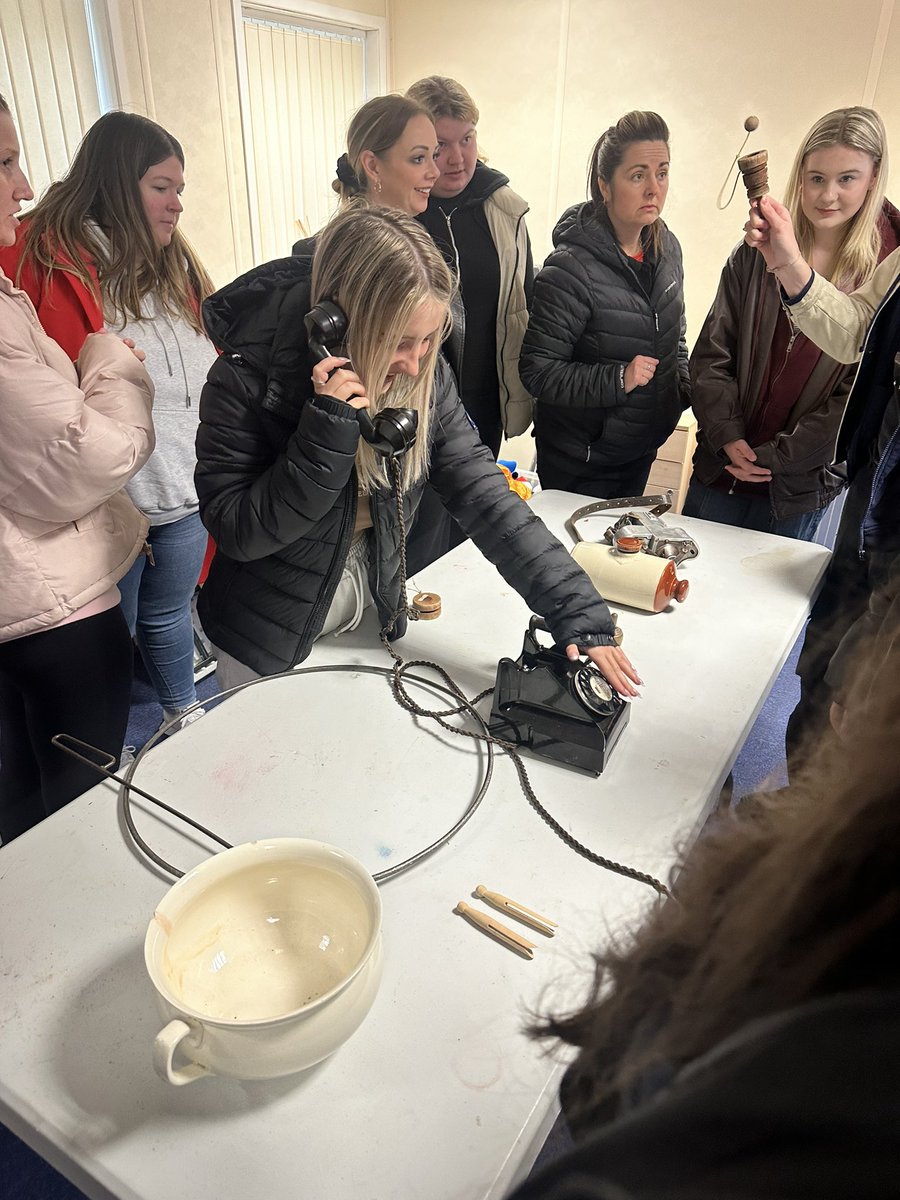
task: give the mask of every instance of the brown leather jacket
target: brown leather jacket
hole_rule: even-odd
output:
[[[732,253],[723,269],[717,294],[691,355],[692,405],[700,427],[693,467],[698,482],[710,484],[720,476],[729,461],[722,448],[729,442],[745,436],[748,420],[756,407],[767,376],[769,355],[782,298],[774,277],[766,273],[763,257],[741,242]],[[784,429],[768,442],[754,447],[759,465],[771,469],[770,500],[776,518],[788,517],[824,508],[845,484],[841,466],[832,463],[837,434],[856,368],[842,364],[823,353],[797,398]],[[882,220],[882,258],[897,246],[900,233],[900,213],[886,200]]]

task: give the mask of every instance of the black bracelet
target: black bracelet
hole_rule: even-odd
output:
[[[801,291],[793,297],[788,297],[783,287],[780,287],[782,297],[786,305],[791,306],[795,305],[801,301],[806,295],[812,285],[815,276],[815,272],[812,268],[809,279]]]

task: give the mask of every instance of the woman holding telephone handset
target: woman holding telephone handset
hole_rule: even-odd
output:
[[[200,619],[219,653],[219,679],[223,688],[292,668],[306,658],[316,637],[358,624],[370,588],[383,627],[406,601],[400,594],[400,530],[386,459],[380,411],[387,407],[411,410],[417,425],[415,440],[400,458],[405,517],[414,513],[426,476],[467,534],[548,626],[571,660],[584,652],[622,695],[634,696],[641,679],[614,640],[612,616],[586,576],[530,509],[512,492],[465,416],[448,368],[438,357],[453,291],[451,273],[425,230],[406,213],[374,207],[349,206],[317,237],[315,257],[295,256],[258,267],[209,299],[203,308],[207,329],[223,355],[214,364],[201,398],[197,477],[201,514],[219,549],[200,597]],[[356,415],[361,410],[376,419],[376,445],[370,444]],[[407,620],[400,615],[390,636],[403,636]]]

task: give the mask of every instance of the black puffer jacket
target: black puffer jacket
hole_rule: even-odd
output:
[[[204,630],[216,645],[263,675],[293,667],[307,656],[333,599],[350,544],[357,508],[356,454],[360,429],[353,409],[342,402],[313,394],[302,320],[309,308],[310,258],[287,258],[258,267],[209,299],[203,307],[207,333],[223,353],[211,370],[201,397],[196,478],[202,519],[218,545],[199,603]],[[580,568],[523,501],[514,495],[469,423],[445,363],[439,362],[434,391],[430,481],[461,526],[533,610],[545,617],[555,640],[589,646],[613,644],[613,624],[608,609]],[[381,621],[386,623],[400,603],[399,532],[392,494],[387,488],[372,495],[373,537],[369,581]],[[404,497],[407,515],[414,513],[421,490],[420,484]],[[394,628],[398,637],[406,630],[403,620]]]
[[[627,463],[655,451],[673,431],[684,408],[691,402],[685,327],[682,256],[678,240],[663,227],[663,254],[652,270],[652,283],[645,287],[640,269],[622,252],[608,223],[594,218],[589,202],[568,208],[553,230],[554,249],[536,278],[531,316],[520,359],[520,377],[537,400],[535,422],[540,454],[547,453],[562,467],[571,465],[575,474],[590,475],[590,463],[600,468]],[[639,353],[660,359],[653,381],[626,394],[622,385],[622,369]]]

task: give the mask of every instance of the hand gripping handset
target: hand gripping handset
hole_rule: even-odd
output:
[[[416,443],[418,415],[413,409],[387,408],[380,411],[373,420],[364,409],[355,409],[362,436],[381,456],[389,459],[401,457]],[[310,351],[320,361],[339,352],[346,339],[348,324],[346,316],[336,303],[324,300],[312,309],[304,319]]]

